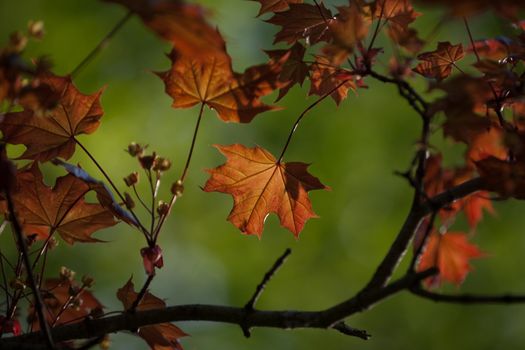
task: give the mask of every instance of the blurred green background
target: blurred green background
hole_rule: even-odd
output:
[[[413,155],[420,126],[419,118],[398,95],[395,88],[368,80],[370,88],[352,95],[337,109],[332,100],[323,102],[301,123],[285,159],[312,163],[311,172],[332,188],[332,192],[316,191],[309,194],[319,218],[309,221],[298,240],[279,226],[277,218],[273,215],[268,218],[262,239],[244,236],[226,220],[232,203],[231,196],[200,191],[208,175],[202,170],[220,165],[224,159],[211,145],[241,143],[250,146],[258,145],[278,154],[296,116],[315,99],[306,97],[308,82],[302,89],[296,88],[280,103],[285,109],[260,115],[249,125],[224,124],[208,109],[201,128],[184,195],[177,203],[160,239],[165,265],[153,282],[151,291],[169,304],[210,303],[241,306],[248,300],[264,273],[288,246],[294,253],[268,286],[258,305],[262,309],[292,309],[315,310],[333,305],[351,296],[366,283],[393,240],[409,208],[412,191],[404,180],[393,175],[393,170],[405,170]],[[437,304],[402,293],[347,321],[352,326],[365,329],[374,336],[368,341],[347,337],[334,331],[254,329],[251,339],[245,339],[237,326],[199,322],[178,324],[192,336],[181,340],[186,349],[385,349],[521,349],[525,340],[525,306],[468,306]],[[139,167],[123,150],[132,141],[149,144],[149,149],[169,158],[175,163],[163,185],[161,198],[169,199],[169,184],[181,174],[199,108],[174,110],[161,82],[152,72],[168,70],[169,62],[165,55],[170,48],[134,18],[119,32],[111,43],[74,81],[82,92],[89,94],[105,86],[102,101],[105,113],[98,132],[80,138],[113,178],[124,187],[120,179]],[[25,29],[28,20],[44,20],[47,34],[42,42],[29,44],[28,56],[50,55],[57,74],[68,74],[126,12],[117,5],[95,1],[73,1],[1,0],[0,5],[0,41],[5,44],[9,32]],[[489,256],[474,262],[475,270],[461,287],[446,286],[441,289],[447,292],[525,292],[521,268],[525,262],[524,204],[516,201],[496,203],[497,215],[485,218],[473,239]],[[96,278],[95,293],[110,311],[122,308],[114,293],[132,274],[138,287],[145,279],[139,249],[145,245],[142,236],[123,224],[95,235],[109,243],[67,245],[63,243],[50,255],[48,273],[56,276],[61,265]],[[257,2],[208,0],[199,2],[208,8],[225,38],[236,69],[240,71],[265,59],[262,49],[270,49],[276,28],[255,17],[259,8]],[[451,21],[441,28],[433,40],[469,43],[461,21]],[[487,16],[472,19],[471,24],[476,37],[485,37],[499,32],[504,23]],[[433,143],[446,151],[450,164],[461,160],[463,148],[442,139],[438,127],[433,136]],[[143,349],[147,346],[138,338],[125,334],[112,335],[113,349]],[[440,19],[440,12],[424,10],[425,15],[417,21],[424,37]],[[79,151],[70,162],[78,162],[93,175],[101,177],[89,160]],[[48,174],[62,174],[60,169],[46,166]],[[454,227],[459,230],[467,228],[461,217]],[[3,248],[11,243],[5,234],[1,242]],[[380,58],[379,66],[386,66],[387,55]],[[417,86],[424,92],[424,81],[417,79]],[[380,44],[388,48],[389,44],[381,38]]]

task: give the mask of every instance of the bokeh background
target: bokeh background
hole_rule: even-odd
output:
[[[337,109],[332,100],[323,102],[301,123],[285,159],[312,163],[311,172],[332,188],[332,192],[316,191],[309,194],[319,218],[309,221],[298,240],[279,226],[277,218],[273,215],[268,218],[262,239],[244,236],[226,220],[232,203],[231,196],[200,191],[207,178],[204,169],[217,166],[225,160],[211,145],[241,143],[250,146],[259,145],[278,154],[296,116],[315,99],[306,97],[308,81],[302,89],[296,87],[280,104],[285,109],[260,115],[249,125],[223,124],[209,109],[205,114],[184,195],[177,203],[160,239],[165,265],[152,284],[151,291],[171,304],[210,303],[241,306],[248,300],[264,273],[288,246],[294,251],[286,264],[271,282],[257,306],[262,309],[291,309],[314,310],[327,307],[350,297],[366,283],[393,240],[409,208],[412,191],[404,180],[393,175],[394,170],[405,170],[413,155],[420,126],[419,118],[397,94],[395,88],[369,80],[369,89],[353,94]],[[525,341],[525,306],[469,306],[438,304],[402,293],[347,321],[353,326],[365,329],[374,336],[367,342],[342,335],[334,331],[254,329],[251,339],[245,339],[237,326],[200,322],[178,324],[192,336],[181,341],[186,349],[382,349],[519,349]],[[169,184],[181,174],[199,108],[174,110],[161,82],[152,72],[168,70],[169,62],[165,55],[171,49],[134,17],[116,36],[110,44],[74,81],[82,92],[91,93],[103,87],[102,102],[105,112],[100,129],[94,134],[80,138],[115,180],[125,187],[121,179],[139,166],[123,151],[131,141],[149,144],[149,149],[170,158],[174,165],[163,184],[161,198],[169,199]],[[30,42],[27,52],[29,57],[47,55],[53,60],[56,74],[68,74],[126,12],[117,5],[97,1],[43,0],[0,0],[0,42],[5,43],[10,32],[25,29],[28,20],[44,20],[47,34],[42,42]],[[497,215],[485,217],[473,239],[488,255],[474,262],[475,270],[461,287],[445,286],[440,290],[447,292],[525,292],[525,281],[522,276],[525,261],[524,202],[508,201],[495,204]],[[63,264],[79,274],[91,274],[96,280],[94,291],[109,311],[122,308],[114,294],[132,275],[138,287],[146,280],[139,251],[145,244],[141,235],[123,224],[96,234],[108,243],[61,245],[50,255],[48,273],[55,276]],[[262,49],[271,49],[275,28],[257,17],[258,3],[234,0],[210,0],[198,2],[209,8],[226,41],[237,71],[266,60]],[[475,36],[481,38],[506,30],[507,23],[489,16],[480,16],[470,20]],[[446,22],[433,37],[434,41],[469,42],[461,21]],[[445,151],[448,164],[461,162],[463,147],[441,139],[441,131],[437,127],[432,137],[434,146]],[[129,334],[112,335],[112,349],[146,349],[144,341]],[[443,13],[433,10],[419,9],[426,14],[417,21],[423,37],[431,32]],[[93,175],[102,177],[79,150],[71,162],[78,162]],[[62,174],[60,169],[44,166],[48,178]],[[10,247],[10,237],[4,234],[1,238],[2,249]],[[460,218],[454,227],[458,230],[466,230],[465,218]],[[415,79],[420,92],[426,89],[424,81]],[[378,42],[388,49],[389,45],[383,38]],[[387,62],[384,56],[378,66],[385,66]],[[329,5],[345,2],[328,1]]]

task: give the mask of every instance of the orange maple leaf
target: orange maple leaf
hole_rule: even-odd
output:
[[[234,201],[234,206],[228,219],[245,234],[261,236],[264,222],[268,214],[272,212],[278,215],[281,225],[289,230],[297,237],[308,219],[316,216],[312,209],[307,192],[316,189],[328,189],[318,179],[307,172],[308,164],[297,162],[285,163],[277,161],[269,152],[259,147],[249,148],[239,144],[227,146],[215,146],[227,159],[227,163],[207,171],[212,175],[203,188],[206,192],[220,192],[232,194]]]
[[[137,334],[146,341],[152,350],[168,350],[172,349],[182,350],[182,347],[178,340],[183,337],[188,335],[178,327],[170,323],[161,323],[155,325],[142,327],[138,330]],[[117,297],[122,303],[126,311],[130,309],[138,296],[138,294],[134,290],[134,284],[130,278],[125,285],[117,291]],[[166,306],[165,302],[148,292],[147,291],[143,298],[136,308],[140,311],[159,309],[164,309]]]
[[[414,69],[414,71],[428,78],[434,78],[438,80],[443,80],[451,74],[452,68],[458,60],[464,57],[464,52],[461,44],[455,45],[450,44],[450,42],[439,42],[436,50],[418,55],[418,58],[421,62]]]
[[[261,103],[260,98],[287,84],[287,82],[280,82],[278,78],[282,68],[282,63],[274,62],[250,67],[242,74],[233,72],[229,56],[225,54],[210,55],[205,59],[197,60],[191,57],[178,55],[174,50],[171,55],[172,66],[169,71],[158,74],[165,83],[166,93],[173,98],[172,108],[188,108],[200,103],[205,104],[216,111],[218,115],[223,121],[249,123],[257,114],[277,108]]]
[[[37,160],[43,162],[58,157],[69,159],[74,153],[76,143],[75,139],[76,135],[93,133],[99,126],[103,111],[99,101],[101,91],[91,95],[86,95],[79,92],[72,82],[70,77],[63,77],[47,75],[41,79],[41,84],[49,87],[51,91],[59,95],[57,106],[41,115],[42,111],[36,111],[26,105],[24,111],[8,113],[0,117],[0,129],[3,133],[5,142],[12,144],[24,144],[28,149],[18,158]]]
[[[193,58],[204,57],[213,52],[225,52],[225,43],[219,32],[215,28],[208,24],[205,16],[206,12],[201,6],[193,4],[187,4],[182,1],[158,0],[154,1],[148,0],[103,0],[107,2],[117,3],[126,7],[131,11],[139,15],[145,25],[162,38],[172,43],[177,50],[185,55],[192,56]]]
[[[470,264],[470,259],[475,258],[483,257],[484,255],[477,246],[470,244],[466,234],[458,232],[448,232],[444,234],[436,232],[432,232],[429,237],[424,251],[420,259],[418,267],[418,271],[423,271],[436,266],[439,270],[439,275],[433,278],[426,280],[426,284],[434,286],[438,285],[444,280],[451,282],[457,285],[461,284],[468,273],[472,268]]]
[[[70,174],[57,179],[55,186],[51,188],[43,184],[43,177],[36,162],[28,169],[19,171],[17,175],[17,191],[12,194],[15,210],[22,224],[25,235],[37,234],[39,238],[45,239],[54,232],[58,232],[65,241],[70,244],[77,242],[101,242],[90,236],[97,230],[115,225],[116,223],[111,213],[99,204],[91,204],[84,201],[85,194],[90,191],[90,187],[81,180]]]

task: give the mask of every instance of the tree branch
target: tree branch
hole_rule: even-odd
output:
[[[253,310],[249,312],[243,307],[234,307],[211,305],[184,305],[168,307],[164,309],[149,310],[123,313],[115,316],[95,319],[86,319],[85,321],[73,324],[60,326],[52,329],[52,334],[56,342],[76,339],[84,339],[97,337],[110,333],[127,330],[132,331],[144,326],[168,322],[185,321],[206,321],[235,324],[240,326],[247,325],[251,327],[265,327],[285,329],[308,328],[333,329],[348,335],[363,337],[364,331],[351,331],[350,327],[340,325],[341,320],[363,310],[384,299],[403,290],[411,288],[424,279],[437,273],[437,269],[433,268],[414,274],[408,274],[384,288],[358,294],[344,302],[327,309],[319,311],[295,311],[291,310],[277,311],[267,311]],[[0,339],[0,349],[20,348],[27,343],[37,344],[43,342],[42,333],[34,332],[22,336]]]
[[[260,284],[256,288],[256,290],[251,298],[244,307],[248,310],[254,310],[254,306],[264,290],[267,284],[271,279],[274,275],[284,263],[286,259],[291,253],[291,249],[287,248],[283,254],[277,259],[270,270],[264,275],[263,279]]]
[[[387,283],[395,269],[403,257],[413,237],[415,231],[423,217],[457,200],[482,189],[483,183],[482,178],[475,178],[445,191],[418,205],[414,202],[406,219],[394,242],[378,267],[372,278],[364,289],[379,288]]]
[[[499,295],[484,295],[468,294],[450,295],[432,292],[419,287],[410,288],[411,293],[426,299],[429,299],[436,302],[441,302],[463,304],[504,304],[525,303],[525,295],[513,295],[509,294]]]

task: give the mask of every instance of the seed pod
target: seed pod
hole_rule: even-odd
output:
[[[184,192],[184,188],[183,184],[181,180],[177,180],[172,186],[171,189],[171,193],[177,196],[178,197],[182,196],[183,192]]]
[[[130,187],[138,183],[139,179],[139,173],[137,172],[133,172],[126,177],[125,176],[124,181],[128,187]]]

